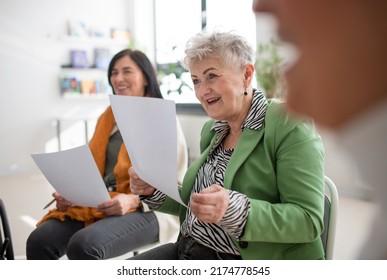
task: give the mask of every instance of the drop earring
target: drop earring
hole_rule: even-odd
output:
[[[247,90],[245,87],[244,95],[247,96],[248,95]]]

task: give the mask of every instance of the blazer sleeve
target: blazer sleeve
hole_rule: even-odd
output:
[[[258,178],[249,173],[248,179],[255,188],[256,193],[267,193],[266,198],[259,197],[251,192],[247,193],[250,199],[251,206],[247,220],[244,233],[240,240],[252,241],[288,243],[304,243],[313,241],[320,237],[323,227],[324,193],[323,189],[324,167],[324,150],[320,136],[316,133],[312,125],[306,121],[294,120],[281,111],[275,110],[268,113],[265,129],[264,143],[259,149],[263,149],[270,159],[263,159],[266,170],[267,178]]]

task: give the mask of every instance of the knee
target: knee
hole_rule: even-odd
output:
[[[28,237],[26,243],[27,253],[29,250],[33,250],[33,248],[35,248],[39,246],[40,243],[41,245],[41,241],[44,241],[44,238],[41,238],[41,235],[35,233],[35,231],[32,231],[30,235]]]
[[[68,259],[73,260],[89,260],[102,259],[102,257],[99,252],[94,245],[90,243],[87,237],[80,234],[75,234],[70,240],[67,247],[67,252],[66,252]]]
[[[40,254],[46,250],[51,247],[50,244],[49,240],[45,235],[40,232],[36,230],[35,230],[31,232],[26,241],[26,255],[27,259],[40,259]]]

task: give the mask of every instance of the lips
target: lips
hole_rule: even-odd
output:
[[[129,87],[125,86],[117,86],[117,89],[121,91],[121,90],[125,90]]]
[[[216,103],[219,99],[220,101],[220,97],[216,97],[208,99],[205,101],[210,105]]]
[[[119,85],[115,87],[115,90],[116,94],[123,94],[127,91],[129,87],[125,85],[126,86],[122,85]]]

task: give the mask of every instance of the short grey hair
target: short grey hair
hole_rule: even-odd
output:
[[[196,63],[206,59],[218,59],[223,64],[229,66],[238,66],[242,69],[247,64],[255,64],[255,51],[249,44],[245,38],[235,33],[234,31],[224,32],[216,30],[211,33],[206,30],[204,30],[197,34],[188,41],[186,45],[185,54],[186,55],[182,62],[183,67],[188,69],[192,63]]]

